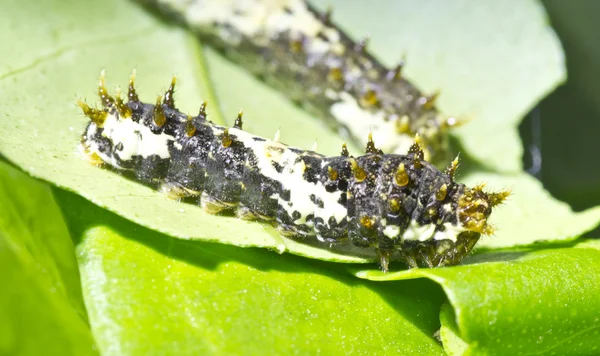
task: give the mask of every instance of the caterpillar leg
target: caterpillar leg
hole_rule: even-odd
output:
[[[300,239],[304,237],[305,235],[300,233],[295,227],[290,225],[284,224],[282,224],[278,222],[277,226],[277,230],[282,236],[293,239]]]
[[[402,254],[403,256],[403,258],[406,264],[409,268],[418,268],[419,266],[417,262],[417,260],[412,252],[409,252],[407,251]]]
[[[200,192],[194,191],[186,188],[175,182],[165,182],[160,186],[159,190],[163,195],[169,199],[179,201],[183,199],[183,198],[192,197],[200,195]]]
[[[377,249],[377,253],[381,270],[385,273],[389,271],[389,264],[391,255],[391,251],[387,250],[385,250]]]
[[[425,263],[427,267],[432,268],[434,267],[433,258],[434,260],[434,253],[431,248],[434,246],[427,245],[419,247],[419,252],[421,256],[421,260]]]
[[[202,192],[200,200],[200,205],[203,210],[208,213],[213,214],[218,214],[224,211],[232,209],[237,205],[225,203],[216,199],[205,192]]]
[[[455,258],[453,256],[454,254],[454,245],[451,241],[447,240],[440,240],[442,241],[437,241],[434,250],[433,265],[438,267],[443,265],[443,262],[449,257],[451,261]]]
[[[260,217],[249,209],[249,208],[242,205],[239,205],[237,210],[236,211],[236,217],[240,219],[250,221],[258,220],[261,218]]]
[[[244,220],[252,221],[257,220],[269,221],[273,221],[275,219],[272,217],[263,215],[257,212],[242,204],[239,204],[237,209],[236,212],[236,217],[241,219]]]

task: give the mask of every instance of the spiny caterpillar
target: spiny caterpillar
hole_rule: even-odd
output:
[[[370,134],[365,156],[352,157],[343,144],[340,157],[327,157],[314,152],[290,147],[279,142],[252,135],[242,130],[242,112],[238,114],[233,127],[224,127],[206,121],[205,103],[195,117],[176,110],[174,98],[175,77],[164,96],[159,96],[154,105],[139,101],[134,85],[135,75],[130,78],[126,104],[118,91],[114,98],[108,94],[102,72],[97,90],[104,109],[93,108],[80,100],[78,104],[90,121],[81,138],[81,149],[94,163],[132,172],[137,180],[161,190],[173,199],[194,198],[203,209],[212,214],[234,210],[239,218],[272,221],[284,236],[307,242],[315,239],[333,244],[349,240],[353,246],[377,251],[383,271],[387,271],[390,259],[402,258],[409,267],[426,266],[433,267],[457,264],[472,249],[482,234],[491,234],[493,230],[487,221],[492,209],[508,197],[508,190],[497,193],[485,192],[482,185],[471,188],[454,181],[454,174],[459,164],[456,158],[443,173],[426,161],[418,136],[406,155],[386,154],[376,147]]]
[[[330,126],[340,129],[342,134],[361,144],[365,132],[370,132],[385,153],[404,153],[410,146],[416,133],[422,138],[426,158],[436,164],[444,161],[449,157],[447,138],[448,129],[460,123],[455,117],[442,117],[433,105],[438,94],[425,95],[402,76],[403,61],[392,69],[386,68],[366,50],[368,39],[355,42],[331,21],[331,11],[320,13],[304,0],[190,0],[186,1],[170,0],[136,0],[187,26],[205,42],[215,47],[232,60],[268,83],[313,114],[326,120]]]

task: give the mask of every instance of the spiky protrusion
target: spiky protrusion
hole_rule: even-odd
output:
[[[432,94],[428,96],[421,98],[421,100],[423,108],[427,109],[428,110],[433,109],[434,106],[436,101],[440,94],[440,93],[441,92],[437,91]]]
[[[350,161],[352,173],[353,173],[354,177],[357,182],[361,182],[365,180],[367,175],[365,170],[361,167],[359,166],[357,161],[353,158],[351,158]]]
[[[394,176],[394,181],[398,186],[402,187],[406,186],[409,182],[409,177],[407,172],[406,171],[404,163],[401,163],[398,168]]]
[[[349,151],[348,151],[346,143],[344,142],[342,145],[341,156],[349,157]]]
[[[137,93],[135,89],[136,70],[134,69],[131,74],[129,79],[128,92],[128,101],[131,102],[139,102],[139,98]]]
[[[77,104],[82,110],[84,115],[90,119],[96,124],[101,127],[106,119],[106,118],[108,114],[106,111],[97,109],[96,108],[92,108],[83,101],[81,100],[77,100]]]
[[[207,103],[205,100],[201,105],[199,111],[199,116],[202,116],[202,118],[206,119],[207,114],[206,111]]]
[[[402,59],[392,70],[388,71],[387,75],[387,79],[390,81],[398,80],[402,78],[401,72],[405,65],[405,58],[402,58]]]
[[[409,149],[408,154],[413,154],[413,164],[415,168],[421,168],[422,166],[422,162],[424,159],[424,152],[422,148],[422,144],[423,144],[422,140],[418,134],[415,135],[415,140],[414,142]]]
[[[414,138],[414,142],[413,143],[409,149],[409,154],[411,153],[418,154],[422,159],[424,154],[422,149],[423,145],[423,141],[420,135],[417,133]]]
[[[448,165],[445,171],[445,174],[447,174],[453,182],[454,180],[456,171],[459,166],[459,155],[457,155],[455,159]]]
[[[232,138],[229,134],[229,130],[227,129],[225,129],[222,135],[221,140],[222,146],[227,148],[227,147],[231,146],[232,142],[233,142]]]
[[[120,118],[130,118],[132,115],[132,111],[126,104],[125,105],[121,96],[121,92],[120,88],[117,88],[115,94],[115,104],[117,111],[119,114]]]
[[[169,87],[165,93],[163,103],[168,107],[172,109],[175,109],[175,103],[174,94],[176,82],[176,78],[177,77],[173,76]]]
[[[156,100],[156,102],[153,113],[153,121],[157,126],[162,127],[166,122],[166,117],[164,113],[164,111],[162,107],[162,96],[158,96]]]
[[[193,123],[192,119],[194,119],[189,115],[188,115],[186,123],[185,131],[187,136],[189,137],[193,137],[195,134],[197,129]]]
[[[495,193],[487,193],[488,195],[489,201],[491,206],[493,207],[497,206],[501,204],[510,196],[511,192],[509,189],[508,189]]]
[[[474,186],[472,189],[479,192],[483,192],[483,190],[487,184],[488,183],[484,181]]]
[[[333,8],[332,6],[328,6],[326,10],[320,15],[321,22],[326,26],[330,26],[331,24],[331,20],[333,12]]]
[[[242,119],[243,115],[243,111],[241,110],[240,109],[235,120],[233,127],[234,128],[242,130],[243,126],[243,122]]]
[[[368,154],[379,154],[381,151],[375,147],[375,145],[373,139],[372,133],[369,133],[368,140],[366,146],[365,153]]]
[[[273,140],[273,141],[278,142],[279,142],[281,133],[280,134],[280,130],[278,129],[275,134]]]
[[[463,125],[471,121],[473,119],[469,117],[464,117],[448,116],[444,117],[440,116],[438,123],[439,122],[440,129],[445,130],[449,128],[458,127]]]
[[[103,69],[100,74],[99,82],[98,87],[98,94],[101,100],[102,104],[105,108],[112,108],[115,103],[115,100],[108,93],[105,83],[105,70]]]

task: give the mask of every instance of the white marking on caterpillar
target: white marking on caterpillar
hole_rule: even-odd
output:
[[[159,134],[155,134],[147,127],[142,124],[129,119],[119,119],[113,115],[109,115],[104,122],[102,135],[108,138],[112,141],[114,146],[122,143],[122,149],[118,150],[118,155],[121,160],[129,160],[136,156],[140,156],[145,158],[156,155],[162,158],[170,158],[168,146],[168,141],[175,141],[174,137],[163,133]]]
[[[450,223],[445,223],[441,226],[444,226],[444,231],[436,231],[433,237],[436,241],[445,240],[450,240],[455,243],[459,234],[468,230],[461,226],[457,226]]]
[[[426,241],[432,238],[436,228],[436,225],[432,224],[423,225],[421,226],[418,222],[413,219],[411,219],[410,223],[407,229],[403,235],[403,240],[412,241],[410,240],[419,241]]]
[[[394,151],[394,153],[406,153],[413,141],[413,137],[396,133],[396,124],[395,120],[385,120],[385,113],[380,111],[373,113],[361,109],[356,100],[348,93],[343,92],[339,94],[339,101],[332,105],[330,110],[332,115],[343,125],[347,127],[353,127],[353,131],[371,132],[373,136],[374,141],[380,143],[379,148],[386,152]]]
[[[391,239],[396,239],[400,233],[400,228],[397,226],[391,225],[389,225],[385,227],[383,231],[384,234]]]

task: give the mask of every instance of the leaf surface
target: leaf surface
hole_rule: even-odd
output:
[[[79,280],[79,275],[71,240],[60,211],[53,198],[49,187],[28,177],[5,163],[0,161],[0,272],[0,283],[3,287],[0,293],[0,319],[2,323],[0,330],[0,354],[92,355],[97,353],[88,325]]]
[[[442,355],[444,350],[432,337],[439,326],[437,312],[444,298],[443,293],[435,284],[428,281],[389,283],[361,282],[346,272],[343,266],[255,248],[242,249],[226,245],[176,239],[139,226],[98,207],[71,193],[57,190],[57,195],[78,245],[77,254],[82,276],[82,284],[93,332],[101,352],[107,354],[144,354],[148,353],[209,354],[371,354],[375,351],[411,355]]]
[[[597,277],[597,272],[600,268],[600,243],[597,239],[580,243],[572,247],[538,250],[507,251],[482,254],[468,259],[464,265],[450,268],[430,269],[418,269],[386,274],[376,271],[360,271],[356,273],[361,278],[380,281],[397,281],[425,277],[437,282],[444,290],[452,307],[442,308],[442,326],[441,337],[447,352],[452,355],[495,355],[499,354],[524,355],[586,355],[597,354],[600,349],[600,304],[597,297],[600,292],[600,282]]]

